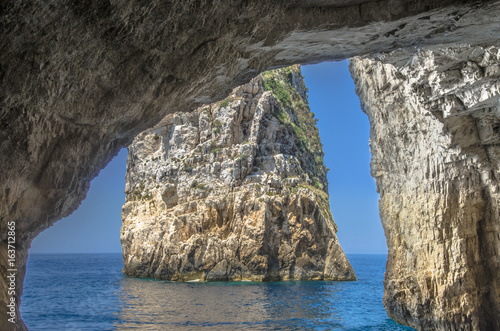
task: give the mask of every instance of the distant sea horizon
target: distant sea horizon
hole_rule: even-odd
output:
[[[69,329],[124,330],[136,329],[147,330],[197,330],[201,328],[213,330],[304,330],[414,330],[397,324],[388,317],[382,303],[384,270],[385,272],[386,254],[347,254],[359,281],[335,282],[313,281],[265,282],[261,283],[241,282],[213,282],[183,283],[149,279],[130,278],[123,275],[122,253],[75,253],[32,253],[29,257],[20,314],[30,330],[65,330]]]

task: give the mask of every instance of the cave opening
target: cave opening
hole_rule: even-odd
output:
[[[33,241],[30,253],[21,310],[24,321],[29,326],[53,327],[55,315],[69,315],[74,309],[82,322],[92,326],[95,319],[103,319],[115,325],[120,324],[116,319],[128,321],[133,320],[134,312],[127,307],[149,303],[154,314],[161,314],[161,309],[150,300],[159,300],[158,295],[171,296],[182,305],[184,296],[189,295],[191,287],[184,283],[178,292],[169,287],[164,289],[156,282],[145,283],[140,280],[123,278],[121,271],[121,248],[119,237],[121,222],[121,207],[125,199],[124,188],[127,150],[123,148],[92,183],[87,197],[78,210],[42,233]],[[383,288],[381,283],[387,250],[385,239],[378,213],[378,196],[376,192],[374,179],[370,176],[369,127],[368,118],[361,110],[348,69],[348,60],[338,62],[332,62],[303,66],[302,70],[309,93],[309,104],[318,121],[318,125],[325,155],[324,159],[327,167],[331,169],[328,175],[331,212],[339,229],[338,238],[359,277],[369,277],[371,271],[360,269],[374,267],[368,263],[368,253],[378,260],[379,285],[377,293],[370,293],[368,301],[379,302],[374,312],[369,312],[366,317],[361,309],[349,323],[356,326],[367,326],[362,323],[372,323],[385,313],[382,303]],[[230,286],[218,287],[208,284],[196,289],[205,295],[197,305],[209,305],[210,297],[243,294],[247,297],[243,306],[259,300],[272,303],[276,307],[257,309],[254,314],[264,314],[272,319],[287,310],[287,301],[293,300],[291,292],[297,291],[305,297],[311,295],[311,301],[320,293],[322,303],[332,305],[345,304],[345,312],[356,311],[354,305],[368,299],[344,284],[333,287],[300,287],[293,283],[276,288],[252,287],[250,291],[239,292]],[[102,293],[96,296],[97,304],[91,302],[87,295],[78,291],[68,295],[60,292],[61,284],[71,284],[73,278],[85,274],[86,281],[81,287],[90,286]],[[36,301],[37,296],[53,298],[55,314],[41,317],[40,309],[51,303]],[[337,313],[328,310],[320,313],[329,317],[328,325],[341,327],[345,326]],[[77,254],[87,261],[83,266],[74,265],[67,257],[68,253]],[[107,275],[102,284],[98,286],[99,278],[92,268],[106,270]],[[309,319],[309,305],[291,307],[305,310],[298,318]],[[215,323],[218,312],[211,311],[212,317],[206,320]],[[64,279],[59,278],[59,270],[66,270],[68,277]],[[182,318],[178,320],[162,320],[162,323],[183,323]],[[99,313],[94,310],[100,304],[108,305]],[[53,283],[52,287],[42,286],[40,282]],[[44,275],[34,274],[32,270],[43,271]],[[67,318],[57,323],[73,323]],[[140,323],[155,323],[151,320],[141,320]],[[225,320],[229,323],[237,323],[234,319]],[[84,296],[79,301],[74,299],[79,295]],[[78,302],[78,307],[71,307],[73,302]],[[109,288],[105,284],[115,284]],[[384,315],[388,323],[393,323]],[[276,301],[278,295],[283,298]],[[298,317],[290,315],[291,319]]]

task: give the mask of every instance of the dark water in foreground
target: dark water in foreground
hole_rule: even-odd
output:
[[[30,254],[21,311],[25,322],[31,330],[119,330],[136,328],[142,330],[197,330],[201,328],[215,330],[247,329],[254,330],[413,330],[396,324],[388,318],[382,304],[383,282],[386,257],[382,255],[348,255],[358,277],[358,282],[281,282],[259,283],[175,283],[153,280],[126,278],[121,273],[122,263],[121,254]]]

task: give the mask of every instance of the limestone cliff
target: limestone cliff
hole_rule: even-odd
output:
[[[500,330],[500,244],[499,183],[500,134],[500,50],[495,47],[472,47],[465,45],[461,47],[419,51],[415,54],[399,51],[373,58],[356,58],[351,61],[351,69],[363,109],[369,116],[371,128],[372,175],[376,178],[377,188],[380,194],[380,214],[388,242],[389,252],[385,284],[384,304],[392,319],[422,330]]]
[[[307,102],[306,88],[298,66],[265,73],[233,91],[229,97],[221,102],[202,107],[192,112],[167,116],[158,126],[139,135],[129,147],[126,181],[126,202],[123,207],[121,237],[124,259],[124,273],[130,276],[151,277],[172,280],[251,280],[255,281],[276,280],[355,280],[354,272],[339,244],[335,234],[337,230],[329,209],[326,173],[319,134]]]

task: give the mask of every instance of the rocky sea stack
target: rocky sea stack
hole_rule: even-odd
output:
[[[323,152],[315,119],[307,104],[307,90],[299,66],[294,66],[264,73],[247,84],[237,88],[223,101],[201,107],[190,113],[177,113],[168,116],[157,126],[140,134],[129,147],[126,181],[126,201],[123,207],[121,236],[125,275],[182,281],[193,280],[213,281],[324,280],[356,280],[355,274],[336,237],[337,228],[330,213],[326,174],[327,170],[323,162]]]

